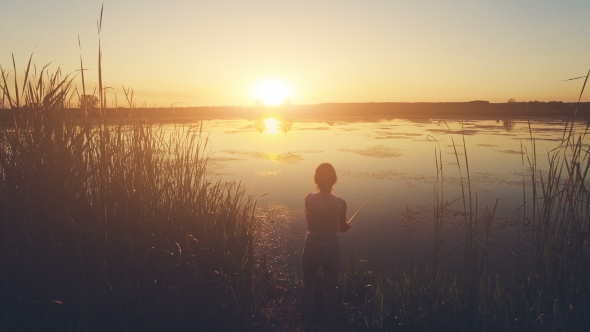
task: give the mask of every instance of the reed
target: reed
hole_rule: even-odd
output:
[[[245,188],[240,183],[226,183],[212,179],[206,175],[208,140],[198,126],[178,126],[152,125],[138,118],[121,122],[115,118],[107,119],[102,115],[99,123],[85,116],[85,110],[68,108],[73,92],[73,77],[56,72],[48,75],[44,66],[38,74],[30,59],[24,77],[20,81],[3,70],[0,88],[11,109],[2,111],[11,121],[0,127],[0,209],[3,236],[4,326],[9,330],[87,330],[91,329],[148,330],[200,328],[218,330],[237,328],[250,319],[255,307],[253,269],[256,263],[254,256],[255,202],[245,194]],[[8,85],[12,78],[15,87]]]
[[[461,175],[461,164],[466,173],[461,178],[462,195],[449,203],[443,199],[443,171],[439,148],[435,149],[436,180],[434,190],[434,265],[419,265],[409,273],[400,274],[395,271],[385,271],[369,264],[347,264],[341,283],[344,322],[338,327],[343,330],[393,330],[410,331],[449,330],[584,331],[590,318],[590,225],[590,195],[587,175],[590,168],[590,151],[587,147],[588,124],[577,132],[573,132],[573,119],[567,123],[561,146],[547,153],[548,170],[538,169],[534,136],[531,129],[531,154],[523,145],[523,165],[530,175],[528,179],[523,178],[523,204],[520,211],[524,218],[516,229],[519,242],[513,265],[517,267],[512,273],[501,275],[491,273],[489,263],[490,237],[492,233],[496,209],[501,199],[497,199],[493,208],[487,207],[479,211],[477,205],[477,193],[471,192],[467,151],[463,140],[465,160],[462,164],[454,142],[455,156]],[[441,266],[443,262],[441,232],[444,226],[446,208],[455,201],[461,201],[464,211],[465,241],[461,245],[465,250],[463,271],[442,270]]]
[[[2,266],[4,286],[3,323],[5,330],[151,330],[200,329],[217,330],[234,329],[250,320],[256,307],[256,281],[253,277],[256,264],[254,257],[255,203],[240,183],[226,183],[207,177],[208,139],[198,126],[170,126],[150,124],[139,118],[125,119],[107,118],[105,89],[103,85],[100,39],[103,13],[102,9],[97,25],[99,36],[98,70],[99,98],[98,121],[91,117],[85,103],[80,104],[81,109],[72,108],[72,98],[78,91],[71,75],[62,75],[60,68],[50,74],[45,66],[38,72],[30,56],[23,78],[19,80],[16,63],[13,56],[13,78],[0,66],[0,87],[4,109],[0,129],[0,211],[4,244]],[[82,96],[86,96],[85,69],[80,57]],[[133,90],[123,88],[133,115]]]

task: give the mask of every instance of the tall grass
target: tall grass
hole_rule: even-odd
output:
[[[587,125],[583,132],[575,135],[570,132],[564,139],[560,147],[548,154],[549,168],[545,176],[538,168],[535,161],[529,161],[530,172],[538,177],[539,185],[534,187],[533,197],[537,198],[533,208],[532,249],[529,269],[530,273],[531,287],[547,290],[539,296],[540,305],[551,313],[544,313],[543,319],[557,326],[567,325],[568,321],[583,317],[588,319],[590,312],[588,287],[590,280],[588,274],[590,270],[590,194],[588,187],[587,175],[590,167],[590,152],[584,143],[588,129]]]
[[[504,275],[492,274],[489,261],[490,242],[496,210],[501,198],[493,206],[478,210],[477,194],[471,191],[467,150],[463,141],[465,159],[462,164],[454,140],[455,157],[461,177],[461,196],[450,202],[444,200],[442,160],[439,149],[435,150],[436,179],[434,191],[434,264],[421,266],[405,274],[382,270],[366,264],[352,264],[344,271],[342,292],[343,310],[347,323],[340,326],[341,330],[403,330],[407,331],[426,330],[470,331],[474,330],[547,331],[585,331],[590,320],[590,200],[588,172],[590,168],[590,152],[587,145],[588,124],[577,132],[573,131],[573,119],[567,124],[562,143],[559,147],[547,153],[548,169],[539,169],[536,158],[537,151],[532,130],[530,152],[524,146],[523,165],[528,169],[529,179],[523,182],[523,205],[521,209],[524,218],[515,229],[519,243],[514,266],[519,267]],[[465,249],[463,271],[442,270],[442,240],[440,235],[445,225],[445,212],[449,205],[458,200],[463,206],[465,240],[461,246]]]
[[[102,97],[100,124],[85,117],[85,111],[67,108],[74,93],[72,76],[46,72],[45,66],[38,74],[30,59],[23,79],[19,81],[15,63],[12,77],[3,68],[0,88],[10,108],[2,111],[5,122],[0,128],[0,211],[4,243],[2,266],[4,286],[3,323],[6,330],[28,330],[49,329],[67,331],[91,330],[234,329],[246,323],[254,309],[254,203],[240,183],[224,183],[207,176],[207,139],[198,127],[152,125],[137,119],[120,123],[113,118],[106,121]]]

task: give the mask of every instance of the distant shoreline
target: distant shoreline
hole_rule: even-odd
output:
[[[439,102],[395,103],[391,102],[375,103],[326,103],[311,105],[288,105],[276,107],[250,106],[210,106],[171,108],[136,108],[132,110],[128,108],[106,108],[106,118],[144,118],[152,120],[208,120],[226,118],[233,118],[254,119],[273,116],[295,121],[300,120],[318,119],[327,120],[350,119],[382,119],[424,117],[438,118],[447,117],[519,117],[523,118],[532,117],[542,117],[571,118],[576,112],[576,117],[583,118],[590,118],[590,102],[573,103],[557,102],[537,102],[492,103],[485,101],[473,101],[469,102]],[[29,111],[25,109],[1,109],[0,113],[3,120],[9,120],[19,113]],[[84,112],[78,108],[64,110],[75,118],[84,117]],[[88,112],[88,118],[100,118],[99,111],[95,109]]]

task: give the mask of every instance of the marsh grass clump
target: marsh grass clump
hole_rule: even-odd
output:
[[[35,78],[29,62],[22,84],[14,77],[14,88],[9,82],[9,76],[3,69],[0,84],[4,102],[11,108],[2,110],[3,123],[0,127],[0,207],[3,257],[2,262],[4,328],[8,330],[180,330],[200,328],[208,330],[233,329],[246,323],[255,307],[253,291],[255,204],[239,183],[226,183],[206,177],[208,141],[198,126],[167,126],[150,124],[138,118],[122,121],[107,117],[101,105],[99,120],[88,118],[85,110],[68,108],[72,94],[72,78],[59,72],[49,76],[44,70]]]
[[[361,264],[351,264],[343,272],[342,286],[343,314],[346,324],[342,324],[342,329],[347,331],[370,330],[381,330],[385,331],[398,330],[406,331],[439,330],[468,330],[467,318],[469,313],[468,306],[468,297],[455,277],[447,274],[439,274],[430,267],[423,266],[406,273],[384,270],[367,263]]]
[[[585,144],[589,126],[576,133],[572,119],[566,126],[561,144],[555,149],[547,153],[548,171],[537,168],[536,149],[531,129],[531,152],[522,147],[523,168],[527,168],[530,179],[523,178],[523,203],[521,210],[523,218],[517,228],[518,248],[511,263],[515,268],[507,274],[496,274],[492,272],[489,261],[490,237],[493,233],[495,210],[501,199],[497,200],[495,206],[478,209],[477,194],[471,191],[468,157],[463,141],[463,162],[455,150],[455,155],[461,177],[462,196],[449,203],[444,199],[443,170],[440,149],[435,152],[437,176],[434,193],[434,243],[433,264],[416,264],[412,271],[402,274],[392,271],[385,271],[369,264],[358,264],[351,260],[343,274],[341,295],[344,303],[343,314],[349,325],[343,325],[343,330],[458,331],[484,330],[499,331],[585,331],[590,320],[590,199],[588,172],[590,168],[590,153]],[[440,234],[445,225],[445,211],[453,201],[463,205],[465,240],[461,246],[465,250],[463,268],[458,270],[443,269],[443,243]]]

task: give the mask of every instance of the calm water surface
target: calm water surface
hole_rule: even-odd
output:
[[[247,192],[258,200],[262,224],[272,225],[273,231],[268,231],[267,242],[279,243],[267,253],[295,262],[299,257],[305,233],[303,198],[308,193],[316,191],[313,176],[315,168],[322,162],[332,162],[339,177],[333,193],[344,198],[348,204],[350,217],[365,201],[372,200],[355,221],[351,231],[341,236],[341,246],[345,256],[353,252],[355,259],[368,260],[380,266],[404,269],[419,261],[428,261],[432,258],[434,188],[436,177],[435,151],[440,151],[443,165],[444,200],[452,202],[443,226],[444,249],[443,256],[447,265],[462,260],[461,246],[465,237],[461,178],[465,192],[468,192],[466,150],[472,196],[472,209],[480,218],[485,208],[493,209],[497,199],[498,203],[492,230],[491,242],[497,269],[509,268],[517,243],[516,225],[523,222],[523,201],[531,199],[529,162],[533,157],[533,145],[527,120],[472,119],[460,121],[454,120],[404,119],[355,122],[340,121],[332,122],[288,122],[265,118],[253,121],[238,119],[204,121],[202,130],[209,135],[211,152],[210,173],[222,179],[240,181],[247,186]],[[547,169],[547,152],[560,144],[565,123],[559,120],[538,119],[530,122],[539,169]],[[574,127],[579,133],[586,127],[583,122]]]

